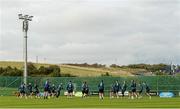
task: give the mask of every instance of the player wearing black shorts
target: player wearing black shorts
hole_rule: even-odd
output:
[[[26,84],[22,83],[19,88],[20,96],[21,99],[23,96],[26,96],[25,89],[25,85]]]
[[[119,98],[119,96],[118,92],[120,91],[121,87],[118,81],[117,79],[114,85],[115,91],[114,89],[116,97]]]
[[[110,90],[110,99],[115,97],[115,93],[116,93],[115,89],[115,85],[113,84],[112,83]]]
[[[61,84],[59,84],[56,90],[56,97],[57,99],[60,95],[60,93],[63,88],[62,82]]]
[[[125,82],[124,80],[122,87],[122,91],[121,89],[122,93],[122,97],[124,97],[124,94],[127,88],[126,80]]]
[[[131,84],[131,99],[134,99],[135,96],[137,99],[136,88],[136,83],[133,79],[132,81]]]
[[[39,98],[40,96],[40,94],[39,89],[37,84],[35,82],[34,89],[34,93],[36,98]]]
[[[89,88],[87,82],[85,81],[82,85],[82,98],[86,97],[87,95],[88,97],[89,92]]]
[[[104,83],[102,79],[98,86],[99,92],[99,97],[100,99],[104,99]]]
[[[139,86],[138,98],[142,98],[142,93],[144,88],[142,83],[139,83],[138,87]]]
[[[48,92],[50,91],[50,87],[49,80],[47,79],[44,86],[44,99],[48,99],[48,94],[49,96]]]
[[[151,99],[150,90],[150,88],[146,82],[144,83],[146,91],[146,95],[149,96],[150,100]]]
[[[56,88],[54,84],[52,84],[51,90],[51,94],[53,98],[54,97],[56,93]]]
[[[31,83],[29,83],[27,87],[27,93],[30,98],[32,98],[33,92]]]
[[[68,92],[68,93],[67,97],[70,98],[72,98],[73,94],[74,87],[71,81],[70,80],[66,88]]]

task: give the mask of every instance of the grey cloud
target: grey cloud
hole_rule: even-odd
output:
[[[50,0],[42,1],[44,0],[14,0],[17,2],[12,2],[9,0],[3,1],[2,14],[3,16],[1,22],[2,27],[1,29],[3,34],[1,36],[2,43],[0,52],[2,61],[10,59],[16,60],[20,60],[22,56],[22,39],[21,22],[17,18],[17,13],[27,13],[35,16],[30,24],[28,43],[29,56],[29,60],[34,60],[36,55],[42,58],[47,58],[48,62],[56,63],[71,62],[87,62],[91,63],[98,62],[108,64],[114,63],[121,64],[139,63],[143,62],[148,63],[157,63],[173,61],[176,63],[180,63],[180,48],[179,44],[180,38],[180,34],[179,30],[180,26],[180,4],[180,0],[127,0],[54,0],[53,2]]]

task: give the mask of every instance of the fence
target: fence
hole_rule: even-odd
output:
[[[28,84],[29,82],[33,84],[34,84],[35,80],[38,85],[41,91],[43,91],[43,87],[46,80],[49,79],[50,83],[53,84],[57,85],[61,83],[63,83],[64,90],[65,89],[67,84],[70,80],[73,82],[76,91],[81,91],[81,86],[84,81],[86,81],[88,84],[90,88],[90,91],[93,91],[98,90],[97,87],[100,81],[103,80],[105,85],[105,90],[108,91],[113,83],[117,80],[122,84],[123,81],[126,81],[129,87],[128,86],[128,90],[130,90],[130,84],[131,80],[135,80],[137,83],[144,82],[148,83],[149,87],[150,85],[151,90],[158,92],[165,91],[172,91],[176,93],[176,94],[180,92],[180,76],[139,76],[121,77],[113,77],[110,76],[106,77],[28,77]],[[23,81],[23,77],[7,77],[1,76],[0,79],[0,95],[13,95],[14,92],[18,90],[18,88]]]

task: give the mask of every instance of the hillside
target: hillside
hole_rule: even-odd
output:
[[[81,77],[85,77],[86,76],[90,77],[94,76],[92,77],[100,76],[104,75],[108,73],[109,75],[116,76],[132,76],[140,73],[147,74],[143,72],[147,72],[146,70],[142,69],[123,68],[108,68],[110,67],[100,68],[85,67],[81,67],[70,65],[60,64],[62,65],[59,65],[61,69],[61,74],[77,76]],[[20,69],[24,68],[23,67],[23,62],[19,62],[5,61],[0,61],[0,67],[8,67],[6,66],[16,67]],[[37,63],[39,64],[34,63],[34,64],[38,69],[41,66],[46,66],[46,67],[50,65],[53,65],[51,64]]]

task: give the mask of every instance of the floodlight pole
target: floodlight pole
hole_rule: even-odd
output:
[[[24,31],[24,75],[23,73],[24,77],[24,82],[27,86],[27,31]]]
[[[24,43],[23,51],[24,63],[24,71],[23,76],[24,78],[23,77],[24,84],[28,85],[27,84],[27,78],[28,74],[27,69],[27,38],[28,24],[29,21],[32,21],[32,17],[34,16],[25,15],[19,14],[18,13],[19,19],[23,20],[23,27],[22,31],[23,29]]]

